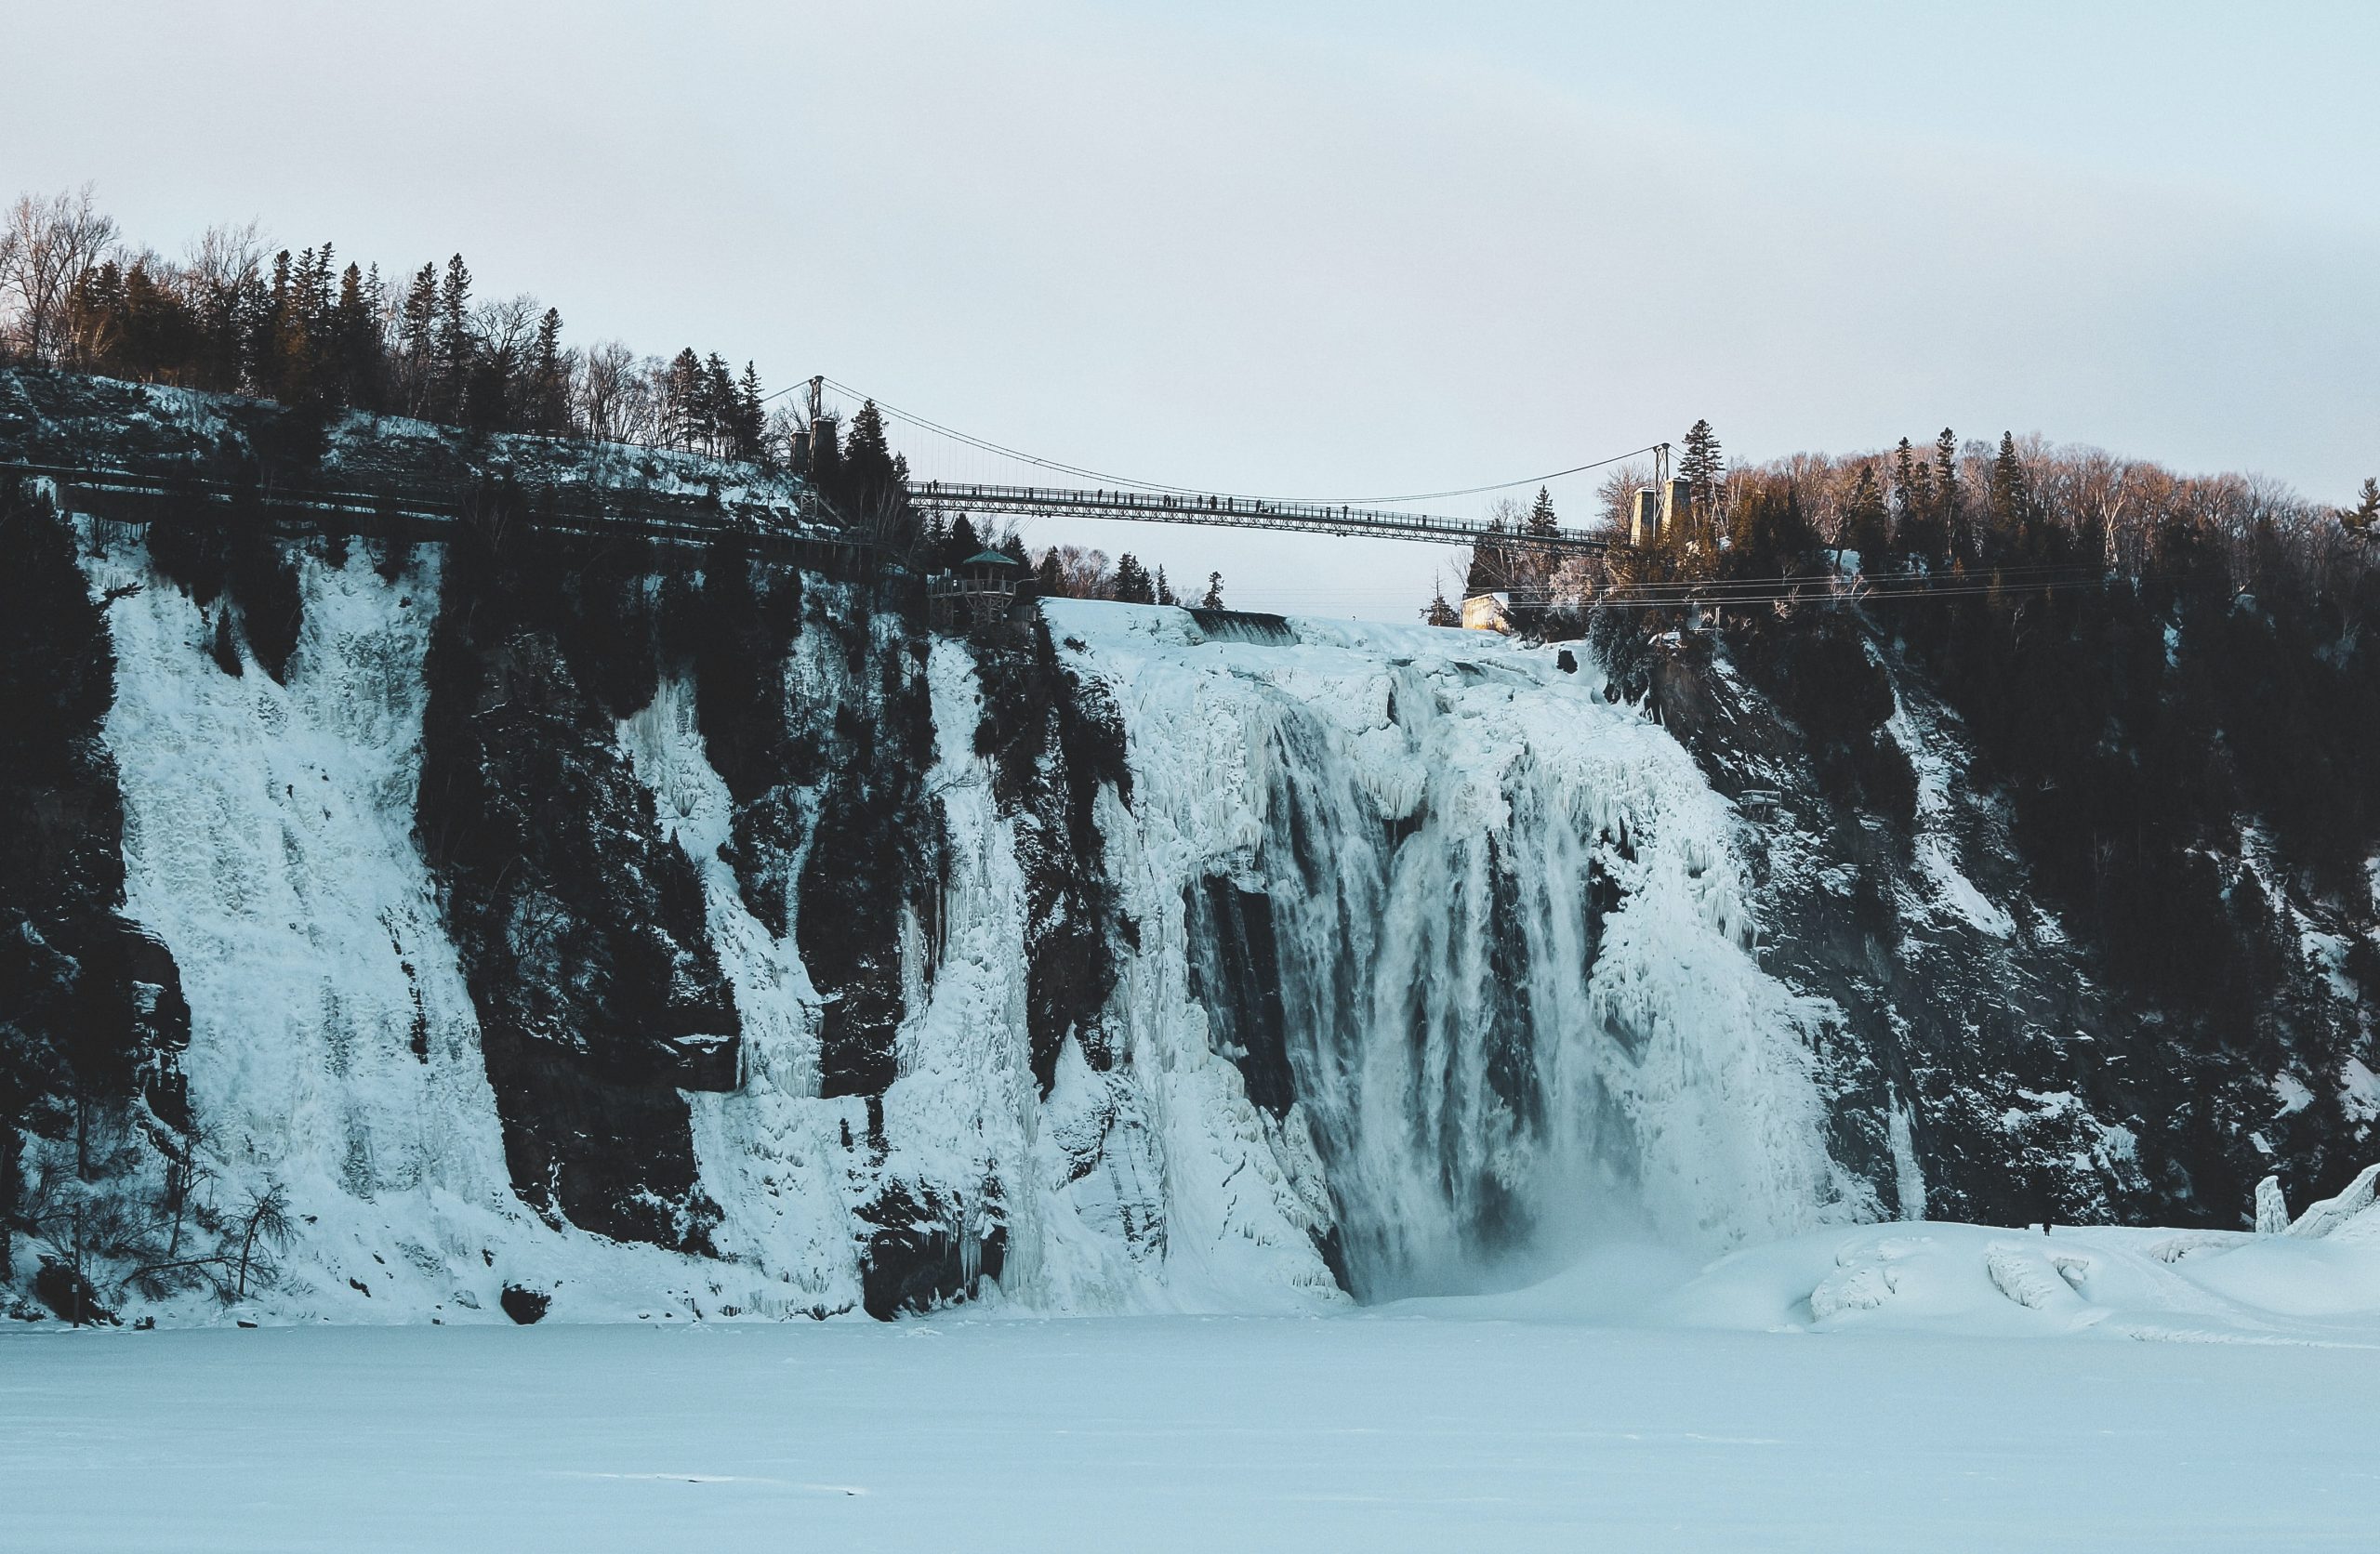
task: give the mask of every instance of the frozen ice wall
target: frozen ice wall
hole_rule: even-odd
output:
[[[723,1213],[708,1258],[608,1240],[528,1210],[514,1192],[470,999],[412,826],[436,551],[392,585],[365,562],[300,558],[306,626],[284,683],[217,666],[207,616],[122,545],[90,562],[94,586],[148,585],[109,611],[121,668],[107,735],[122,771],[130,914],[173,951],[193,1010],[188,1072],[212,1194],[231,1210],[272,1184],[289,1193],[293,1232],[249,1306],[273,1318],[495,1320],[507,1284],[548,1294],[557,1318],[773,1316],[851,1310],[886,1235],[948,1251],[958,1279],[1038,1310],[1289,1310],[1506,1280],[1606,1230],[1712,1248],[1875,1208],[1829,1161],[1805,1038],[1820,1015],[1758,969],[1728,812],[1673,739],[1632,707],[1608,702],[1593,664],[1472,633],[1295,622],[1243,631],[1172,610],[1058,602],[1048,612],[1063,663],[1106,688],[1123,715],[1133,795],[1102,794],[1096,813],[1118,906],[1112,1054],[1068,1041],[1045,1088],[1028,1056],[1025,875],[975,741],[980,682],[965,645],[938,640],[926,659],[945,886],[937,920],[909,926],[897,1074],[880,1096],[819,1096],[820,994],[795,945],[752,916],[722,856],[730,809],[681,678],[619,728],[619,743],[703,881],[708,922],[745,1032],[737,1089],[688,1096],[703,1188]],[[835,704],[845,655],[825,637],[791,655],[787,694]],[[220,1314],[189,1292],[155,1309],[171,1321]]]

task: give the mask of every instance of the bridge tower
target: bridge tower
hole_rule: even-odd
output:
[[[835,421],[824,413],[823,375],[813,375],[807,384],[805,423],[793,433],[792,457],[795,472],[805,477],[809,475],[819,448],[819,439],[822,433],[831,446],[835,434]]]
[[[1633,493],[1629,523],[1629,544],[1641,548],[1675,534],[1679,524],[1690,521],[1691,500],[1686,482],[1671,475],[1671,446],[1665,442],[1655,446],[1654,481]]]

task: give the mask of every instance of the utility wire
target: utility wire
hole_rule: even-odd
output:
[[[1951,593],[1991,590],[1995,586],[2019,592],[2043,586],[2102,586],[2107,580],[2106,569],[2088,565],[1997,569],[1993,572],[1931,576],[1924,574],[1888,574],[1880,578],[1858,574],[1857,584],[1844,574],[1822,573],[1793,576],[1652,581],[1618,585],[1615,590],[1636,596],[1693,597],[1722,600],[1741,595],[1792,594],[1822,587],[1870,593],[1878,591]],[[1534,598],[1550,595],[1545,588],[1493,589]]]
[[[1871,586],[1861,589],[1821,593],[1781,589],[1734,594],[1675,595],[1642,597],[1628,589],[1579,600],[1581,609],[1670,609],[1690,604],[1735,607],[1766,604],[1838,602],[1863,604],[1871,601],[1942,600],[1986,596],[1996,590],[1991,584],[1980,583],[1946,586]],[[2108,586],[2107,578],[2050,581],[2028,585],[2019,591],[2029,594],[2058,592]],[[1553,595],[1499,589],[1523,605],[1554,603]]]

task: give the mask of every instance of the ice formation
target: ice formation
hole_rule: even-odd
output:
[[[207,1163],[226,1201],[276,1183],[290,1194],[295,1233],[247,1308],[271,1318],[494,1320],[506,1284],[536,1287],[560,1317],[830,1314],[855,1307],[868,1232],[853,1217],[897,1181],[931,1212],[984,1295],[1040,1310],[1292,1310],[1514,1279],[1613,1225],[1707,1250],[1878,1212],[1872,1190],[1831,1161],[1809,1047],[1826,1012],[1760,969],[1732,813],[1673,738],[1606,687],[1593,664],[1475,633],[1295,621],[1250,631],[1179,610],[1068,602],[1044,606],[1063,663],[1121,710],[1133,792],[1098,797],[1104,869],[1119,903],[1112,1059],[1068,1041],[1044,1092],[1026,1051],[1025,878],[975,740],[982,691],[968,646],[937,639],[926,659],[945,876],[939,922],[910,926],[897,1076],[879,1098],[819,1096],[819,994],[794,944],[753,917],[722,855],[730,806],[681,680],[619,725],[618,743],[703,881],[709,932],[743,1020],[741,1071],[731,1093],[688,1093],[703,1191],[722,1211],[711,1258],[612,1241],[531,1211],[514,1192],[469,1000],[413,826],[427,637],[438,605],[435,553],[390,584],[364,560],[300,559],[306,628],[284,684],[217,667],[204,612],[120,542],[89,561],[94,586],[152,582],[110,611],[121,668],[107,735],[122,770],[130,915],[172,949],[194,1013],[187,1070]],[[790,694],[832,700],[845,670],[833,643],[805,638],[789,661]],[[191,1296],[168,1318],[209,1315]]]

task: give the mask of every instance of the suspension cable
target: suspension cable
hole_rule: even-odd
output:
[[[1381,506],[1481,494],[1538,484],[1623,462],[1659,450],[1664,444],[1657,443],[1544,474],[1465,488],[1395,495],[1310,497],[1289,498],[1229,493],[1124,477],[1046,458],[980,438],[902,409],[840,381],[820,375],[819,381],[848,396],[874,404],[879,413],[974,448],[1062,473],[1121,487],[1166,494],[1201,496],[1311,506]]]

